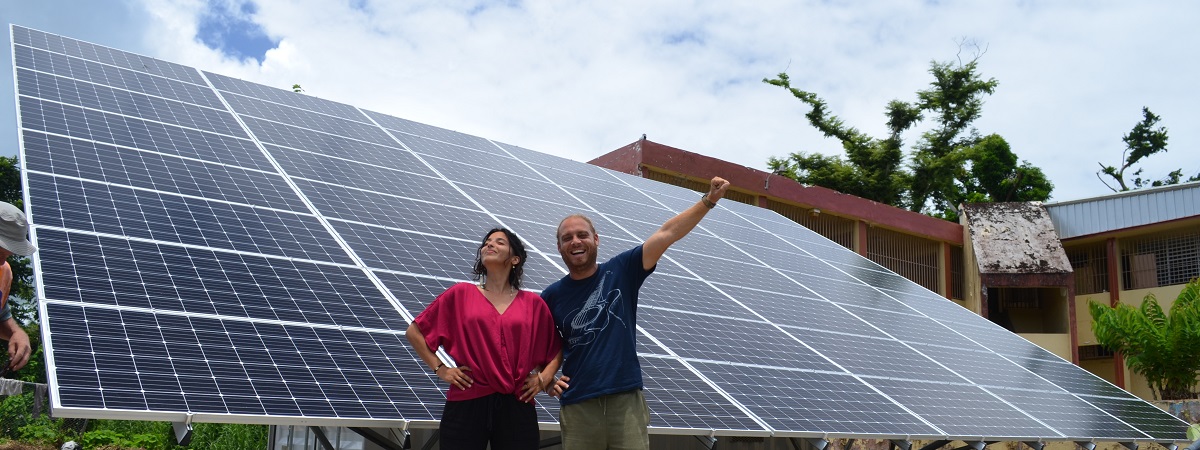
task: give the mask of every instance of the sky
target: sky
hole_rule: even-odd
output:
[[[839,141],[824,137],[803,118],[810,109],[786,91],[761,81],[787,71],[794,86],[817,94],[827,102],[831,113],[873,137],[885,137],[884,107],[890,100],[915,101],[917,91],[931,87],[930,63],[977,60],[980,73],[999,82],[974,125],[982,135],[1000,134],[1019,157],[1042,169],[1055,186],[1051,201],[1066,201],[1111,193],[1095,174],[1101,165],[1120,165],[1125,145],[1121,138],[1141,120],[1143,106],[1160,116],[1169,134],[1168,152],[1143,161],[1144,176],[1160,177],[1175,169],[1200,174],[1200,93],[1197,89],[1200,1],[1172,1],[808,1],[700,2],[676,0],[535,1],[231,0],[205,2],[184,0],[7,1],[0,8],[0,24],[13,23],[283,89],[299,84],[310,95],[585,162],[646,136],[649,140],[764,171],[769,158],[800,152],[844,155]],[[0,120],[0,155],[14,155],[18,147],[10,38],[3,45]],[[909,145],[933,125],[925,122],[904,136]]]

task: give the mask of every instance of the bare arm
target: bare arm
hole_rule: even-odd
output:
[[[0,340],[6,340],[8,345],[7,349],[9,356],[9,368],[12,370],[18,370],[24,367],[28,362],[32,352],[29,337],[12,317],[0,322]]]
[[[531,373],[527,378],[524,387],[524,391],[521,400],[527,402],[533,399],[539,391],[543,391],[550,392],[550,389],[557,383],[554,377],[562,363],[563,357],[561,349],[556,356],[544,367],[535,374]]]
[[[670,246],[687,235],[703,218],[711,208],[707,205],[715,205],[723,196],[729,186],[729,182],[719,177],[715,177],[711,180],[709,192],[698,202],[666,222],[642,244],[643,268],[648,270],[656,266],[658,261]]]
[[[406,331],[406,337],[410,344],[424,363],[433,370],[438,377],[454,386],[464,390],[470,387],[474,382],[465,372],[472,370],[467,367],[452,368],[444,365],[433,350],[429,346],[423,334],[416,325],[411,323]]]

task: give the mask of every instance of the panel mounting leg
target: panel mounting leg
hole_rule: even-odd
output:
[[[312,431],[314,435],[317,439],[320,445],[326,450],[335,450],[334,446],[325,434],[321,427],[317,426],[309,426],[310,431]]]
[[[409,448],[409,434],[406,423],[405,428],[400,431],[402,437],[400,442],[395,442],[390,438],[386,437],[370,428],[362,427],[347,427],[352,431],[385,450],[401,450]]]
[[[705,436],[696,435],[695,437],[704,445],[706,449],[711,450],[713,449],[717,441],[716,437],[711,435]]]
[[[1021,441],[1027,446],[1032,450],[1043,450],[1045,443],[1036,441]]]
[[[1096,442],[1084,441],[1074,441],[1082,450],[1095,450],[1096,446]]]
[[[193,429],[191,423],[193,416],[192,414],[188,414],[184,422],[173,422],[172,425],[177,441],[180,446],[186,446],[190,444]]]
[[[790,438],[789,440],[795,450],[824,450],[828,447],[829,441],[821,438]]]

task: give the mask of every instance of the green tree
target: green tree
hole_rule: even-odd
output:
[[[1164,178],[1157,179],[1141,178],[1144,168],[1139,168],[1130,174],[1134,177],[1127,185],[1125,178],[1125,172],[1146,157],[1167,151],[1168,136],[1167,129],[1161,126],[1155,127],[1162,118],[1150,111],[1147,106],[1142,108],[1143,119],[1133,127],[1130,132],[1121,138],[1127,144],[1122,156],[1124,161],[1120,168],[1105,165],[1100,162],[1101,170],[1097,172],[1097,176],[1106,187],[1116,192],[1142,188],[1177,184],[1183,181],[1183,172],[1181,168],[1168,173]],[[1200,181],[1200,172],[1190,177],[1185,181]],[[1105,179],[1104,174],[1113,179],[1118,187],[1111,186]]]
[[[895,101],[889,104],[888,113],[889,136],[885,139],[875,139],[853,127],[849,127],[838,117],[829,115],[827,103],[815,94],[792,87],[787,73],[780,73],[776,79],[763,79],[766,83],[782,87],[788,90],[797,98],[813,108],[806,115],[810,123],[827,137],[839,139],[847,155],[846,161],[836,156],[827,156],[817,153],[796,152],[785,158],[770,157],[768,165],[773,172],[790,177],[804,184],[816,185],[892,205],[901,204],[910,181],[903,169],[903,159],[901,134],[920,118],[920,111],[911,108],[903,102]]]
[[[1165,313],[1153,294],[1146,295],[1138,309],[1122,303],[1112,307],[1093,301],[1088,302],[1093,321],[1092,328],[1100,344],[1123,355],[1127,366],[1133,371],[1144,376],[1160,400],[1194,399],[1200,364],[1200,330],[1200,280],[1192,279],[1184,288],[1170,308],[1170,313]]]
[[[973,203],[983,202],[1040,201],[1049,198],[1053,185],[1041,170],[1026,161],[1018,161],[1017,155],[1011,151],[1009,144],[1000,135],[992,134],[981,139],[975,144],[965,148],[964,155],[970,163],[969,175],[958,180],[966,191],[965,201]]]
[[[22,323],[29,323],[36,320],[36,308],[27,300],[33,298],[32,271],[29,258],[14,255],[8,259],[13,272],[13,281],[10,295],[17,297],[21,301],[14,301],[14,316]],[[0,201],[11,203],[19,208],[24,209],[19,159],[15,156],[5,157],[0,155]]]
[[[874,139],[828,112],[828,104],[815,94],[793,87],[786,72],[762,81],[785,89],[813,109],[805,115],[810,124],[828,137],[840,139],[847,158],[803,152],[792,153],[786,158],[770,157],[768,167],[776,173],[791,177],[802,183],[822,186],[888,204],[957,221],[956,205],[965,202],[986,201],[1047,200],[1053,187],[1041,170],[1023,161],[1019,164],[1007,143],[997,134],[982,138],[971,124],[981,115],[984,96],[992,94],[999,83],[994,79],[985,79],[978,73],[977,59],[964,63],[931,63],[930,72],[934,78],[928,89],[917,91],[917,100],[911,103],[895,100],[888,103],[885,112],[888,136]],[[909,163],[905,166],[902,134],[928,118],[933,124],[911,148]]]
[[[19,372],[20,378],[25,381],[45,383],[46,378],[40,341],[37,305],[33,300],[32,268],[29,258],[12,255],[8,261],[14,274],[10,294],[9,303],[14,317],[29,336],[33,352],[26,367]],[[0,201],[8,202],[23,210],[23,193],[20,172],[20,163],[16,156],[0,156]]]

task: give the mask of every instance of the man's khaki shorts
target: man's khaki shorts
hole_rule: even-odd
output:
[[[650,418],[649,411],[641,388],[604,396],[565,406],[560,409],[563,450],[611,449],[649,450],[648,426]]]

